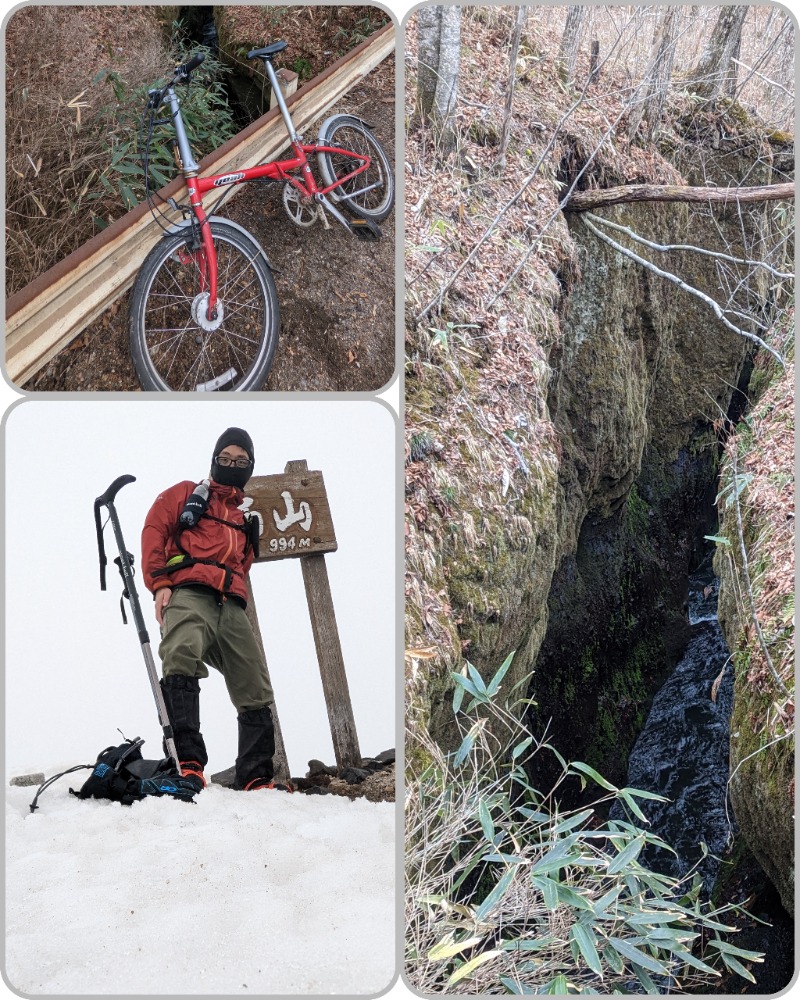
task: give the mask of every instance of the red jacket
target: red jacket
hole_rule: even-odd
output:
[[[212,480],[208,508],[195,527],[181,531],[178,537],[179,547],[175,540],[176,527],[185,503],[197,484],[190,481],[184,481],[162,492],[156,499],[147,516],[142,534],[142,569],[145,585],[153,592],[164,587],[190,583],[200,584],[247,599],[246,577],[253,560],[253,549],[246,544],[245,532],[229,525],[244,525],[244,514],[238,509],[245,495],[239,488],[219,484]],[[184,552],[194,558],[210,560],[221,565],[197,563],[160,576],[155,571],[165,568],[169,561]],[[230,570],[230,581],[226,589],[226,572],[224,566]],[[223,524],[213,518],[228,522]]]

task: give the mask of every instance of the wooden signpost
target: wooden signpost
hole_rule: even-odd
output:
[[[258,515],[261,527],[258,563],[288,558],[300,558],[309,613],[329,719],[336,761],[339,767],[359,765],[361,757],[324,555],[338,549],[322,474],[318,471],[309,471],[305,460],[287,462],[284,474],[252,477],[244,494],[253,501],[249,510]],[[276,733],[276,775],[288,777],[288,765],[276,713],[273,709]],[[248,611],[258,642],[261,636],[253,602],[249,601]]]

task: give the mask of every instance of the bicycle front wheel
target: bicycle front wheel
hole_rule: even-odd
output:
[[[148,254],[137,277],[132,294],[129,329],[132,358],[142,387],[147,390],[204,391],[261,390],[271,366],[279,334],[279,307],[274,281],[264,254],[257,242],[236,227],[215,220],[210,223],[217,259],[218,282],[216,314],[209,316],[205,252],[195,245],[191,226],[162,239]]]
[[[368,127],[358,118],[347,115],[335,115],[324,124],[318,141],[322,145],[336,147],[369,157],[371,163],[367,170],[344,182],[329,193],[331,197],[341,202],[356,215],[379,222],[388,216],[394,203],[394,182],[391,164],[388,155]],[[351,157],[340,154],[320,152],[318,156],[320,171],[326,186],[337,183],[353,171],[356,161]]]

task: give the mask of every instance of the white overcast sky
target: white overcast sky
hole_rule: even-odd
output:
[[[323,471],[339,549],[326,560],[362,754],[371,755],[395,746],[396,612],[397,476],[395,419],[386,407],[374,401],[126,401],[28,400],[7,413],[5,428],[6,460],[6,664],[6,774],[90,762],[103,747],[118,741],[118,726],[128,737],[144,736],[146,757],[160,757],[160,730],[139,641],[131,620],[124,626],[118,609],[122,583],[113,559],[118,554],[110,523],[105,530],[108,590],[100,592],[93,501],[122,473],[137,477],[118,494],[116,504],[127,548],[135,555],[136,581],[156,660],[159,635],[151,596],[140,579],[140,534],[145,515],[159,491],[177,482],[207,477],[214,443],[227,426],[241,426],[252,435],[256,455],[255,476],[282,472],[288,460],[306,458],[309,468]],[[333,751],[298,559],[255,565],[250,575],[292,774],[303,774],[311,756],[333,762]],[[220,675],[214,669],[201,685],[201,717],[212,772],[230,766],[236,755],[237,720]]]

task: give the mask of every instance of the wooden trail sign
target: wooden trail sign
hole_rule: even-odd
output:
[[[341,767],[359,765],[361,757],[325,560],[325,553],[336,551],[337,545],[321,471],[309,471],[305,460],[287,462],[284,474],[252,478],[247,485],[246,496],[252,498],[251,510],[257,513],[262,522],[259,562],[295,557],[300,558],[307,601],[337,765]],[[252,603],[254,631],[260,639],[260,632]],[[276,775],[277,767],[278,726],[276,718]]]
[[[304,469],[288,471],[290,466],[300,463],[290,463],[283,474],[253,477],[248,483],[244,496],[253,500],[249,510],[257,514],[261,525],[258,562],[337,551],[337,545],[322,473]]]

